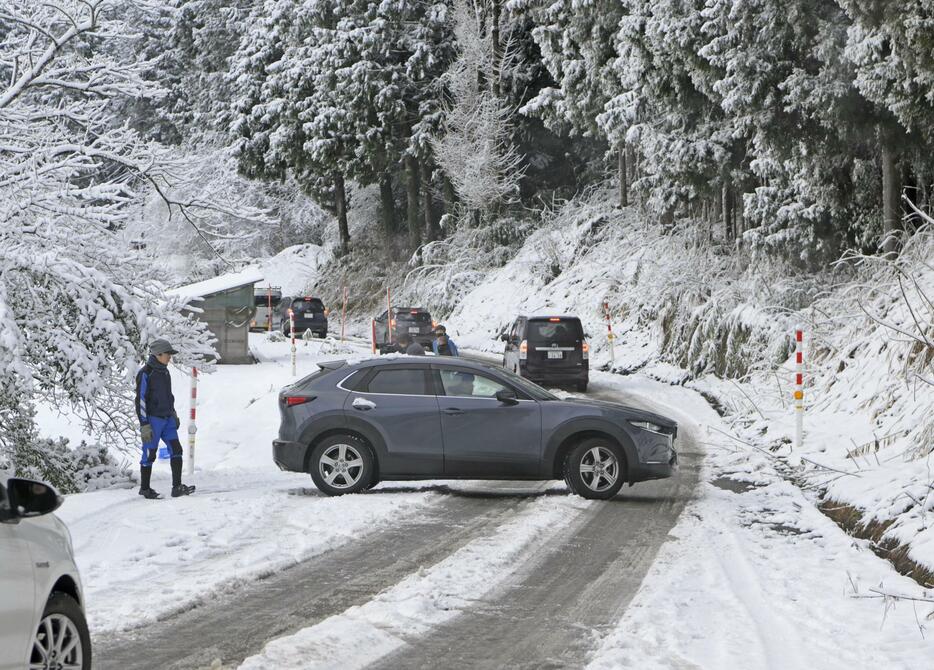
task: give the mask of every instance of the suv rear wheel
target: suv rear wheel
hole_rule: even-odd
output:
[[[619,447],[608,439],[598,438],[587,438],[571,449],[566,457],[564,470],[566,482],[573,493],[589,499],[609,499],[616,495],[625,480],[625,459]]]
[[[91,646],[89,632],[84,614],[79,604],[71,596],[64,593],[55,592],[50,596],[35,634],[30,656],[29,668],[72,668],[80,670],[91,670]]]
[[[317,488],[327,495],[333,496],[359,492],[368,488],[370,483],[374,480],[375,466],[374,458],[368,445],[354,435],[344,434],[329,437],[323,440],[313,449],[309,463],[310,474]]]

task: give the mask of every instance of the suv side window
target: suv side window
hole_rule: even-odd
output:
[[[451,396],[485,398],[493,398],[499,391],[510,390],[506,386],[495,380],[484,375],[462,370],[455,370],[443,369],[439,371],[442,387],[446,396]]]
[[[429,390],[427,369],[417,368],[393,368],[379,370],[370,378],[365,389],[357,389],[363,392],[402,395],[435,395]]]

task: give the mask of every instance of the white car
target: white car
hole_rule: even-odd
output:
[[[70,534],[63,522],[52,513],[64,501],[51,486],[33,481],[13,478],[0,485],[0,616],[0,670],[89,670],[91,666],[91,650],[89,633],[83,609],[82,587],[75,563]]]

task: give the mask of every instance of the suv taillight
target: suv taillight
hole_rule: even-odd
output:
[[[527,340],[523,340],[520,344],[519,349],[519,360],[527,360],[528,350],[528,345]]]
[[[589,358],[589,350],[590,348],[588,343],[587,342],[583,342],[582,347],[582,354],[583,360],[588,360]]]
[[[286,406],[294,406],[304,404],[311,401],[315,399],[315,396],[286,396],[284,399]]]

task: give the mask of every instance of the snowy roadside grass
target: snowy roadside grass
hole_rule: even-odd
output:
[[[409,640],[449,620],[508,582],[512,575],[556,534],[594,503],[575,497],[561,499],[540,499],[530,503],[527,509],[486,536],[471,542],[435,565],[418,571],[363,605],[353,607],[299,632],[268,643],[260,654],[246,659],[239,667],[246,670],[270,668],[286,669],[339,668],[346,670],[365,667],[401,647]]]
[[[819,668],[849,670],[854,667],[915,668],[930,666],[934,643],[924,636],[931,623],[934,604],[872,599],[871,587],[915,597],[923,596],[923,590],[872,553],[864,541],[852,539],[816,509],[801,491],[774,470],[772,460],[760,454],[739,450],[725,443],[709,457],[696,500],[687,506],[623,618],[591,657],[588,669],[644,668]]]
[[[614,389],[622,399],[649,398],[684,424],[690,421],[706,455],[695,499],[689,502],[621,620],[606,634],[588,661],[590,669],[651,668],[780,668],[784,669],[873,667],[898,668],[927,667],[934,649],[934,643],[924,637],[934,618],[934,604],[877,599],[871,588],[922,599],[927,592],[874,555],[867,541],[852,539],[818,510],[805,492],[785,478],[784,463],[742,443],[696,391],[637,375],[629,377],[596,373],[593,382],[595,390]]]

